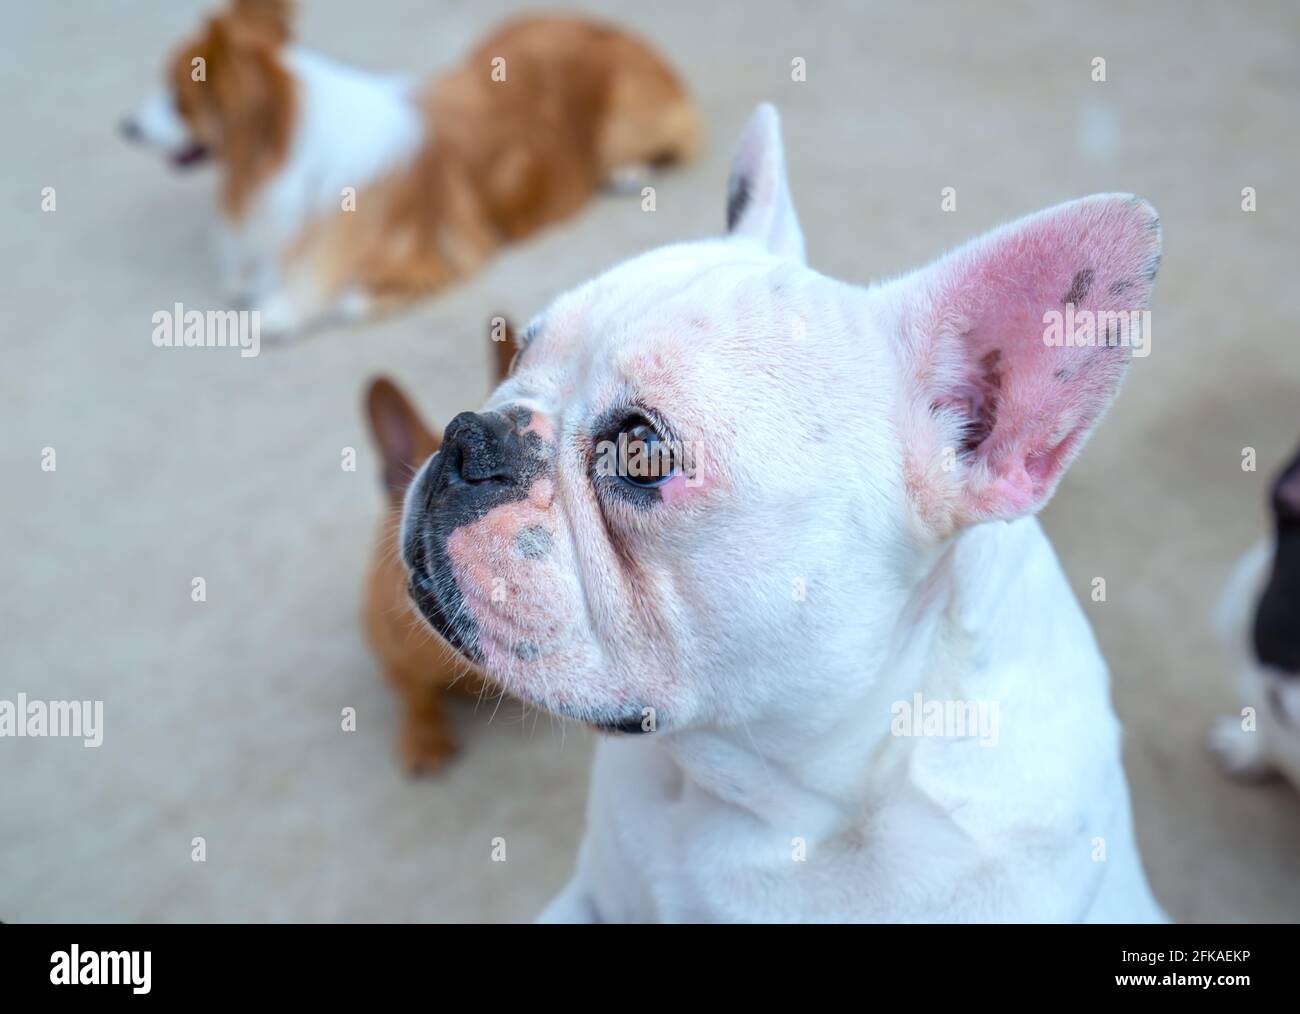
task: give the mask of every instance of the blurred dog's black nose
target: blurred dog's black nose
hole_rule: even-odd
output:
[[[447,482],[483,483],[514,481],[519,470],[520,458],[517,442],[506,420],[498,413],[483,413],[463,412],[454,418],[445,431],[442,452],[444,456],[443,471]]]
[[[122,120],[119,125],[119,129],[122,136],[128,140],[133,141],[141,140],[142,132],[138,124],[133,118],[127,117]]]

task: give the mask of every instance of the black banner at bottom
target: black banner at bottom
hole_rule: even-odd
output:
[[[765,992],[782,979],[823,989],[847,978],[858,996],[868,996],[874,984],[892,996],[901,984],[920,1000],[970,996],[1083,997],[1122,994],[1294,995],[1294,926],[1013,926],[635,927],[214,925],[0,925],[0,977],[6,998],[99,1000],[115,995],[136,1002],[291,997],[296,1003],[374,999],[391,989],[424,992],[432,1003],[478,989],[500,998],[499,986],[553,990],[566,984],[620,994],[644,988],[649,998],[701,979],[713,984],[734,1003],[738,992]]]

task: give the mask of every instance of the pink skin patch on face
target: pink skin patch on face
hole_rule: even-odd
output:
[[[526,499],[497,506],[476,522],[455,531],[447,541],[447,553],[462,600],[477,625],[485,648],[492,642],[512,653],[527,655],[530,650],[518,647],[525,641],[541,647],[555,639],[563,630],[563,597],[551,594],[557,582],[549,552],[532,557],[520,553],[520,532],[549,532],[552,526],[548,513],[554,498],[554,485],[550,479],[538,479],[531,485]],[[529,547],[535,548],[547,540],[534,538]]]
[[[549,418],[540,412],[534,411],[527,426],[521,431],[521,435],[535,432],[545,444],[553,444],[555,437],[554,428]]]
[[[669,505],[676,505],[688,500],[692,497],[705,492],[712,484],[708,477],[702,474],[692,477],[682,473],[678,473],[662,485],[658,487],[662,503]]]

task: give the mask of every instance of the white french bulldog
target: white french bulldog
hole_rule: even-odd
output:
[[[1126,313],[1147,306],[1160,255],[1160,231],[1153,207],[1127,194],[1075,200],[1009,225],[902,279],[862,289],[811,271],[785,177],[777,112],[761,105],[743,133],[730,178],[727,238],[672,246],[643,255],[560,297],[524,334],[514,371],[479,413],[460,414],[408,492],[402,536],[414,600],[433,626],[520,699],[610,732],[595,753],[586,834],[572,879],[541,916],[546,921],[1097,921],[1162,920],[1139,861],[1105,663],[1050,545],[1034,518],[1114,396],[1132,358]],[[1046,323],[1067,304],[1106,323],[1098,340],[1052,344]]]

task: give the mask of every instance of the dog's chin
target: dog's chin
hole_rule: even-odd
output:
[[[184,170],[195,168],[205,163],[210,158],[210,150],[204,145],[197,143],[192,143],[170,155],[170,160],[173,167]]]

